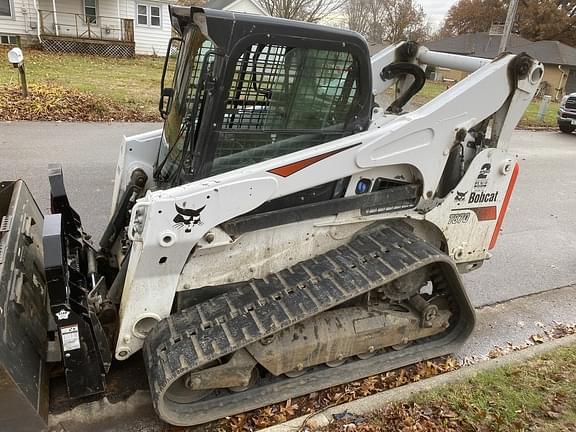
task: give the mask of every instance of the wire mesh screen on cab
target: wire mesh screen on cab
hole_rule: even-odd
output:
[[[221,124],[216,130],[216,152],[211,174],[228,171],[297,151],[335,139],[347,133],[347,124],[354,114],[358,88],[358,65],[350,52],[324,50],[276,45],[254,44],[241,54],[236,63]]]

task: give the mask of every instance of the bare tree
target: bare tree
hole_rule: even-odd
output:
[[[393,43],[403,40],[425,41],[431,32],[421,5],[414,4],[411,0],[349,0],[346,11],[349,28],[363,34],[371,43]]]
[[[296,20],[312,22],[317,22],[323,20],[336,12],[344,6],[346,0],[258,0],[261,6],[272,16]]]
[[[381,43],[383,31],[382,27],[385,17],[385,11],[384,2],[377,0],[349,0],[346,11],[347,13],[348,27],[362,34],[367,38],[369,42]]]

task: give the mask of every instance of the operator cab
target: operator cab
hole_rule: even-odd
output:
[[[157,185],[164,189],[241,168],[340,138],[367,129],[370,119],[372,82],[368,47],[363,37],[354,32],[276,18],[192,7],[170,7],[172,23],[181,41],[172,87],[163,89],[163,95],[168,98],[165,110],[161,101],[161,112],[166,120],[155,172]]]

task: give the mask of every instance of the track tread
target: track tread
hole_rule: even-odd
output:
[[[450,259],[438,249],[406,230],[381,224],[375,229],[359,233],[347,244],[312,259],[304,261],[263,279],[252,280],[230,291],[191,308],[183,310],[161,321],[146,339],[143,350],[154,406],[164,420],[174,422],[162,401],[163,394],[170,384],[180,376],[258,340],[333,307],[417,269],[436,262],[450,263]]]

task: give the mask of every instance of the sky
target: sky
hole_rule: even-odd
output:
[[[447,13],[451,6],[455,4],[458,0],[413,0],[413,3],[422,5],[428,21],[431,25],[433,31],[440,29]],[[326,18],[322,23],[338,27],[346,27],[347,25],[345,14],[342,10],[334,13]]]
[[[450,7],[457,1],[455,0],[415,0],[421,4],[430,22],[435,29],[441,26],[445,16]]]

